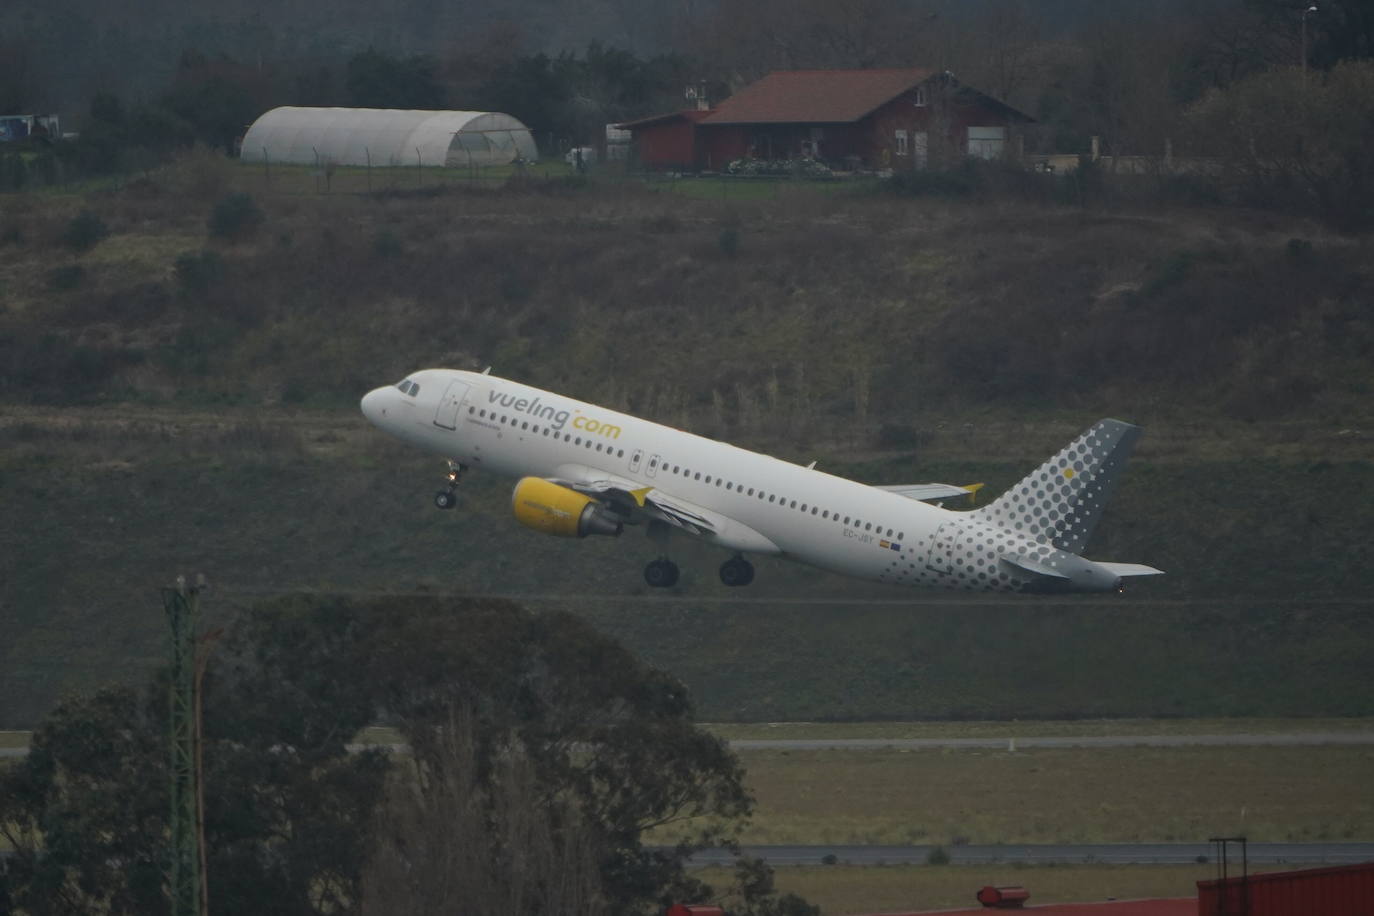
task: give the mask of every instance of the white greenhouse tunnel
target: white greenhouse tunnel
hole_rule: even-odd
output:
[[[529,128],[510,115],[494,112],[337,108],[279,107],[266,112],[251,125],[242,142],[240,157],[243,161],[314,165],[456,167],[506,164],[520,158],[533,163],[539,156]]]

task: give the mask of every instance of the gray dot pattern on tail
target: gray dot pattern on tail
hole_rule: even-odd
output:
[[[982,520],[1017,532],[1042,544],[1048,544],[1070,553],[1081,553],[1095,528],[1118,475],[1141,433],[1139,427],[1108,418],[1094,425],[993,503],[976,513]]]

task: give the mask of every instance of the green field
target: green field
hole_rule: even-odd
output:
[[[572,179],[559,162],[537,166],[549,181],[379,170],[370,196],[365,170],[336,170],[327,194],[314,170],[241,166],[204,152],[97,191],[7,195],[0,224],[0,470],[0,579],[7,587],[0,628],[0,728],[32,728],[62,692],[147,675],[162,659],[166,633],[156,588],[179,572],[203,572],[213,584],[205,612],[218,624],[254,601],[294,590],[502,595],[579,614],[687,684],[702,718],[720,722],[1374,716],[1374,538],[1374,449],[1366,291],[1374,277],[1365,240],[1334,235],[1303,221],[1236,210],[1090,210],[991,196],[958,201],[851,192],[846,182],[677,182],[671,185]],[[563,543],[520,528],[509,516],[510,482],[473,473],[453,514],[429,505],[443,465],[379,434],[358,415],[357,397],[424,364],[480,368],[872,483],[985,481],[989,496],[1010,485],[1099,416],[1141,423],[1146,433],[1089,549],[1093,558],[1150,563],[1169,572],[1113,600],[987,602],[872,585],[765,558],[746,593],[718,584],[719,551],[683,541],[672,548],[684,578],[669,594],[647,594],[640,573],[655,548],[640,536]],[[256,231],[234,239],[210,235],[209,216],[230,190],[251,192],[264,217]],[[60,242],[82,209],[102,220],[110,234],[84,254]]]

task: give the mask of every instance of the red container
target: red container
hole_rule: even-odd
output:
[[[668,908],[665,916],[724,916],[724,910],[720,907],[712,905],[697,905],[675,904]]]
[[[1250,875],[1247,880],[1235,875],[1227,880],[1198,881],[1198,916],[1363,916],[1374,913],[1374,862],[1354,865]]]
[[[984,907],[995,908],[1020,908],[1030,895],[1027,889],[1021,886],[989,886],[982,887],[976,894],[976,898]]]

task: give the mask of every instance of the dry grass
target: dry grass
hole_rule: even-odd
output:
[[[1349,841],[1374,839],[1374,793],[1368,777],[1374,770],[1374,749],[1339,747],[1037,749],[1018,752],[962,750],[901,751],[751,751],[740,754],[757,801],[756,815],[743,840],[752,844],[832,844],[1190,842],[1221,834],[1243,834],[1255,841]]]
[[[1030,904],[1196,896],[1196,881],[1215,877],[1215,866],[997,866],[950,866],[802,867],[777,869],[775,882],[780,891],[794,893],[821,907],[826,916],[865,913],[898,912],[975,906],[974,893],[986,884],[1026,886],[1031,893]],[[724,869],[707,869],[698,874],[717,889],[728,885],[731,873]]]

